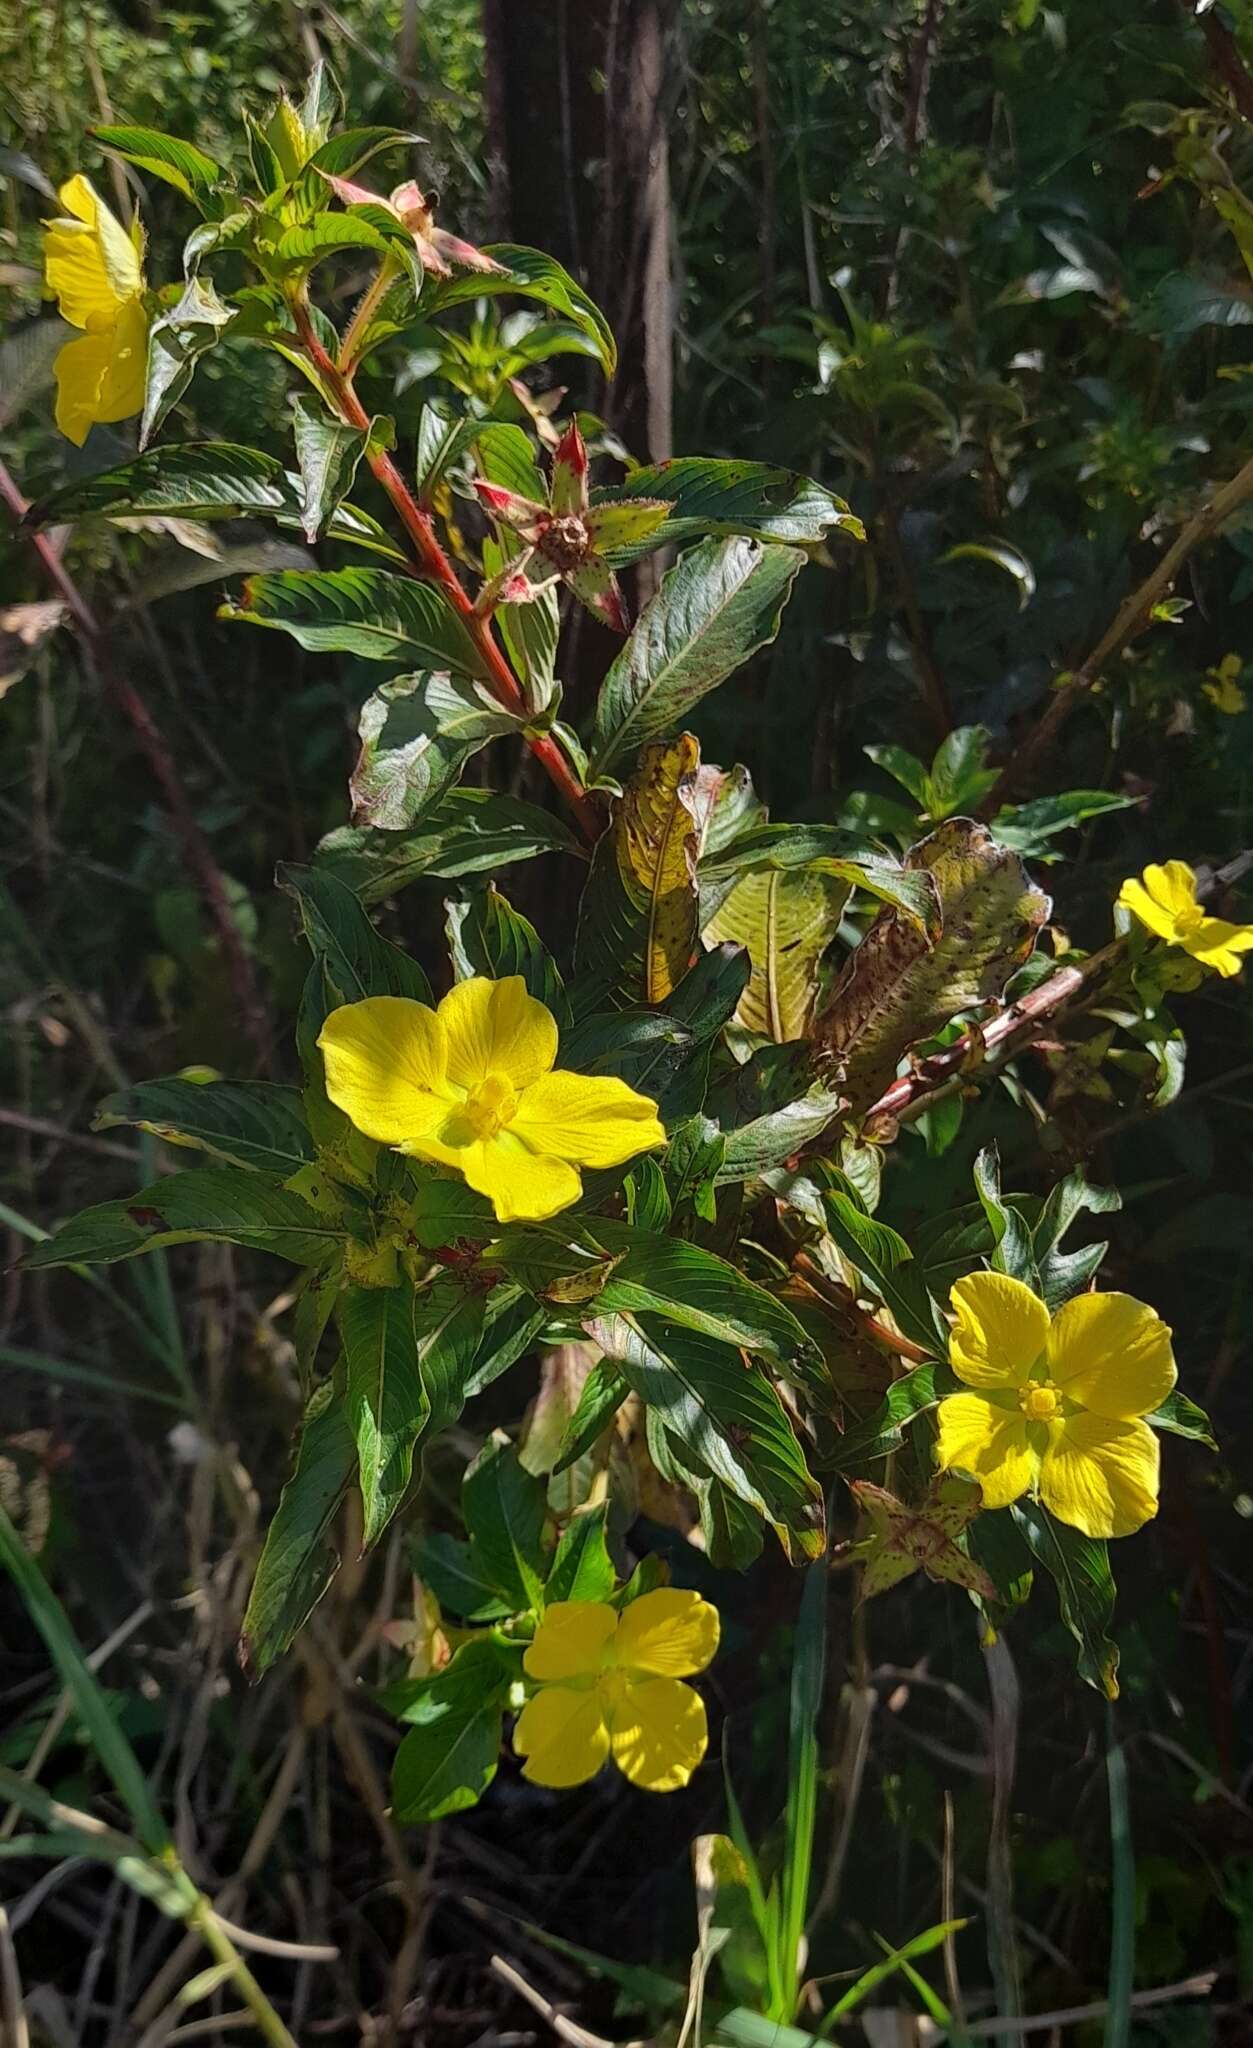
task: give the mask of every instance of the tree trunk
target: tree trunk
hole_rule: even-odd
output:
[[[660,460],[672,453],[672,288],[671,284],[665,56],[675,0],[482,0],[487,57],[487,94],[496,232],[552,252],[585,286],[605,311],[620,343],[619,369],[600,406],[609,422],[637,458]]]

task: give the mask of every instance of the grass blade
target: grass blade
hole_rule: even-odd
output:
[[[790,2019],[796,2005],[802,1965],[801,1952],[809,1895],[816,1815],[819,1748],[817,1722],[822,1703],[826,1657],[828,1569],[824,1561],[811,1566],[805,1576],[795,1638],[789,1718],[789,1779],[785,1821],[785,1849],[782,1873],[778,1968],[786,2008],[776,2016]]]

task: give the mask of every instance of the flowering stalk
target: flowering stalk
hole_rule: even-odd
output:
[[[524,718],[529,714],[524,696],[496,640],[488,620],[478,615],[445,553],[429,515],[423,511],[387,450],[367,448],[367,462],[405,529],[423,571],[444,589],[484,659],[497,700],[512,714]],[[369,417],[356,395],[350,376],[333,361],[316,334],[306,302],[294,297],[290,306],[306,355],[341,420],[359,430],[368,431]],[[599,838],[603,823],[599,810],[558,745],[546,735],[527,734],[526,744],[567,802],[588,844]]]

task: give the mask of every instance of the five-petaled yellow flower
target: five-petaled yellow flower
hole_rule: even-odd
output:
[[[610,1755],[633,1784],[659,1793],[682,1789],[700,1762],[707,1747],[707,1714],[698,1692],[680,1681],[704,1669],[717,1650],[720,1623],[717,1610],[694,1592],[665,1587],[642,1595],[619,1614],[610,1605],[592,1602],[556,1602],[547,1609],[524,1659],[526,1674],[541,1687],[524,1707],[514,1730],[514,1749],[525,1759],[523,1776],[553,1789],[574,1786],[591,1779]]]
[[[78,174],[61,186],[58,196],[65,213],[47,223],[44,244],[46,285],[65,320],[85,333],[62,347],[53,364],[58,387],[56,418],[59,430],[81,447],[92,424],[117,422],[143,410],[148,330],[143,271],[144,235],[137,218],[128,234],[85,177]]]
[[[1001,1508],[1030,1491],[1059,1519],[1096,1538],[1130,1535],[1155,1515],[1158,1503],[1159,1450],[1156,1435],[1143,1418],[1161,1405],[1176,1382],[1170,1330],[1153,1309],[1123,1293],[1085,1294],[1067,1301],[1054,1316],[1025,1284],[1007,1276],[982,1271],[957,1281],[950,1292],[955,1321],[949,1353],[953,1370],[971,1391],[951,1395],[939,1404],[939,1465],[960,1468],[980,1481],[985,1509]]]
[[[1146,927],[1169,944],[1179,946],[1202,965],[1230,978],[1241,972],[1241,954],[1253,948],[1253,925],[1241,925],[1207,915],[1197,901],[1195,873],[1185,862],[1172,859],[1164,864],[1147,866],[1141,877],[1124,880],[1117,899]]]
[[[410,1155],[454,1167],[471,1187],[490,1198],[499,1221],[542,1220],[573,1204],[583,1190],[579,1167],[611,1167],[667,1141],[655,1104],[617,1077],[588,1077],[555,1068],[559,1027],[548,1008],[529,994],[521,976],[493,980],[477,977],[459,982],[433,1010],[414,1000],[390,996],[372,997],[332,1011],[320,1033],[329,1097],[365,1135]]]

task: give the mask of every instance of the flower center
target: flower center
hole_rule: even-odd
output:
[[[1180,938],[1192,937],[1199,931],[1205,920],[1205,913],[1202,907],[1198,904],[1184,909],[1176,915],[1176,929]]]
[[[517,1095],[509,1080],[498,1072],[490,1072],[468,1096],[461,1114],[478,1140],[492,1139],[515,1115],[517,1108]]]
[[[1045,1421],[1053,1419],[1059,1413],[1061,1398],[1060,1391],[1052,1382],[1033,1379],[1027,1380],[1020,1393],[1020,1406],[1027,1419],[1035,1421]]]

